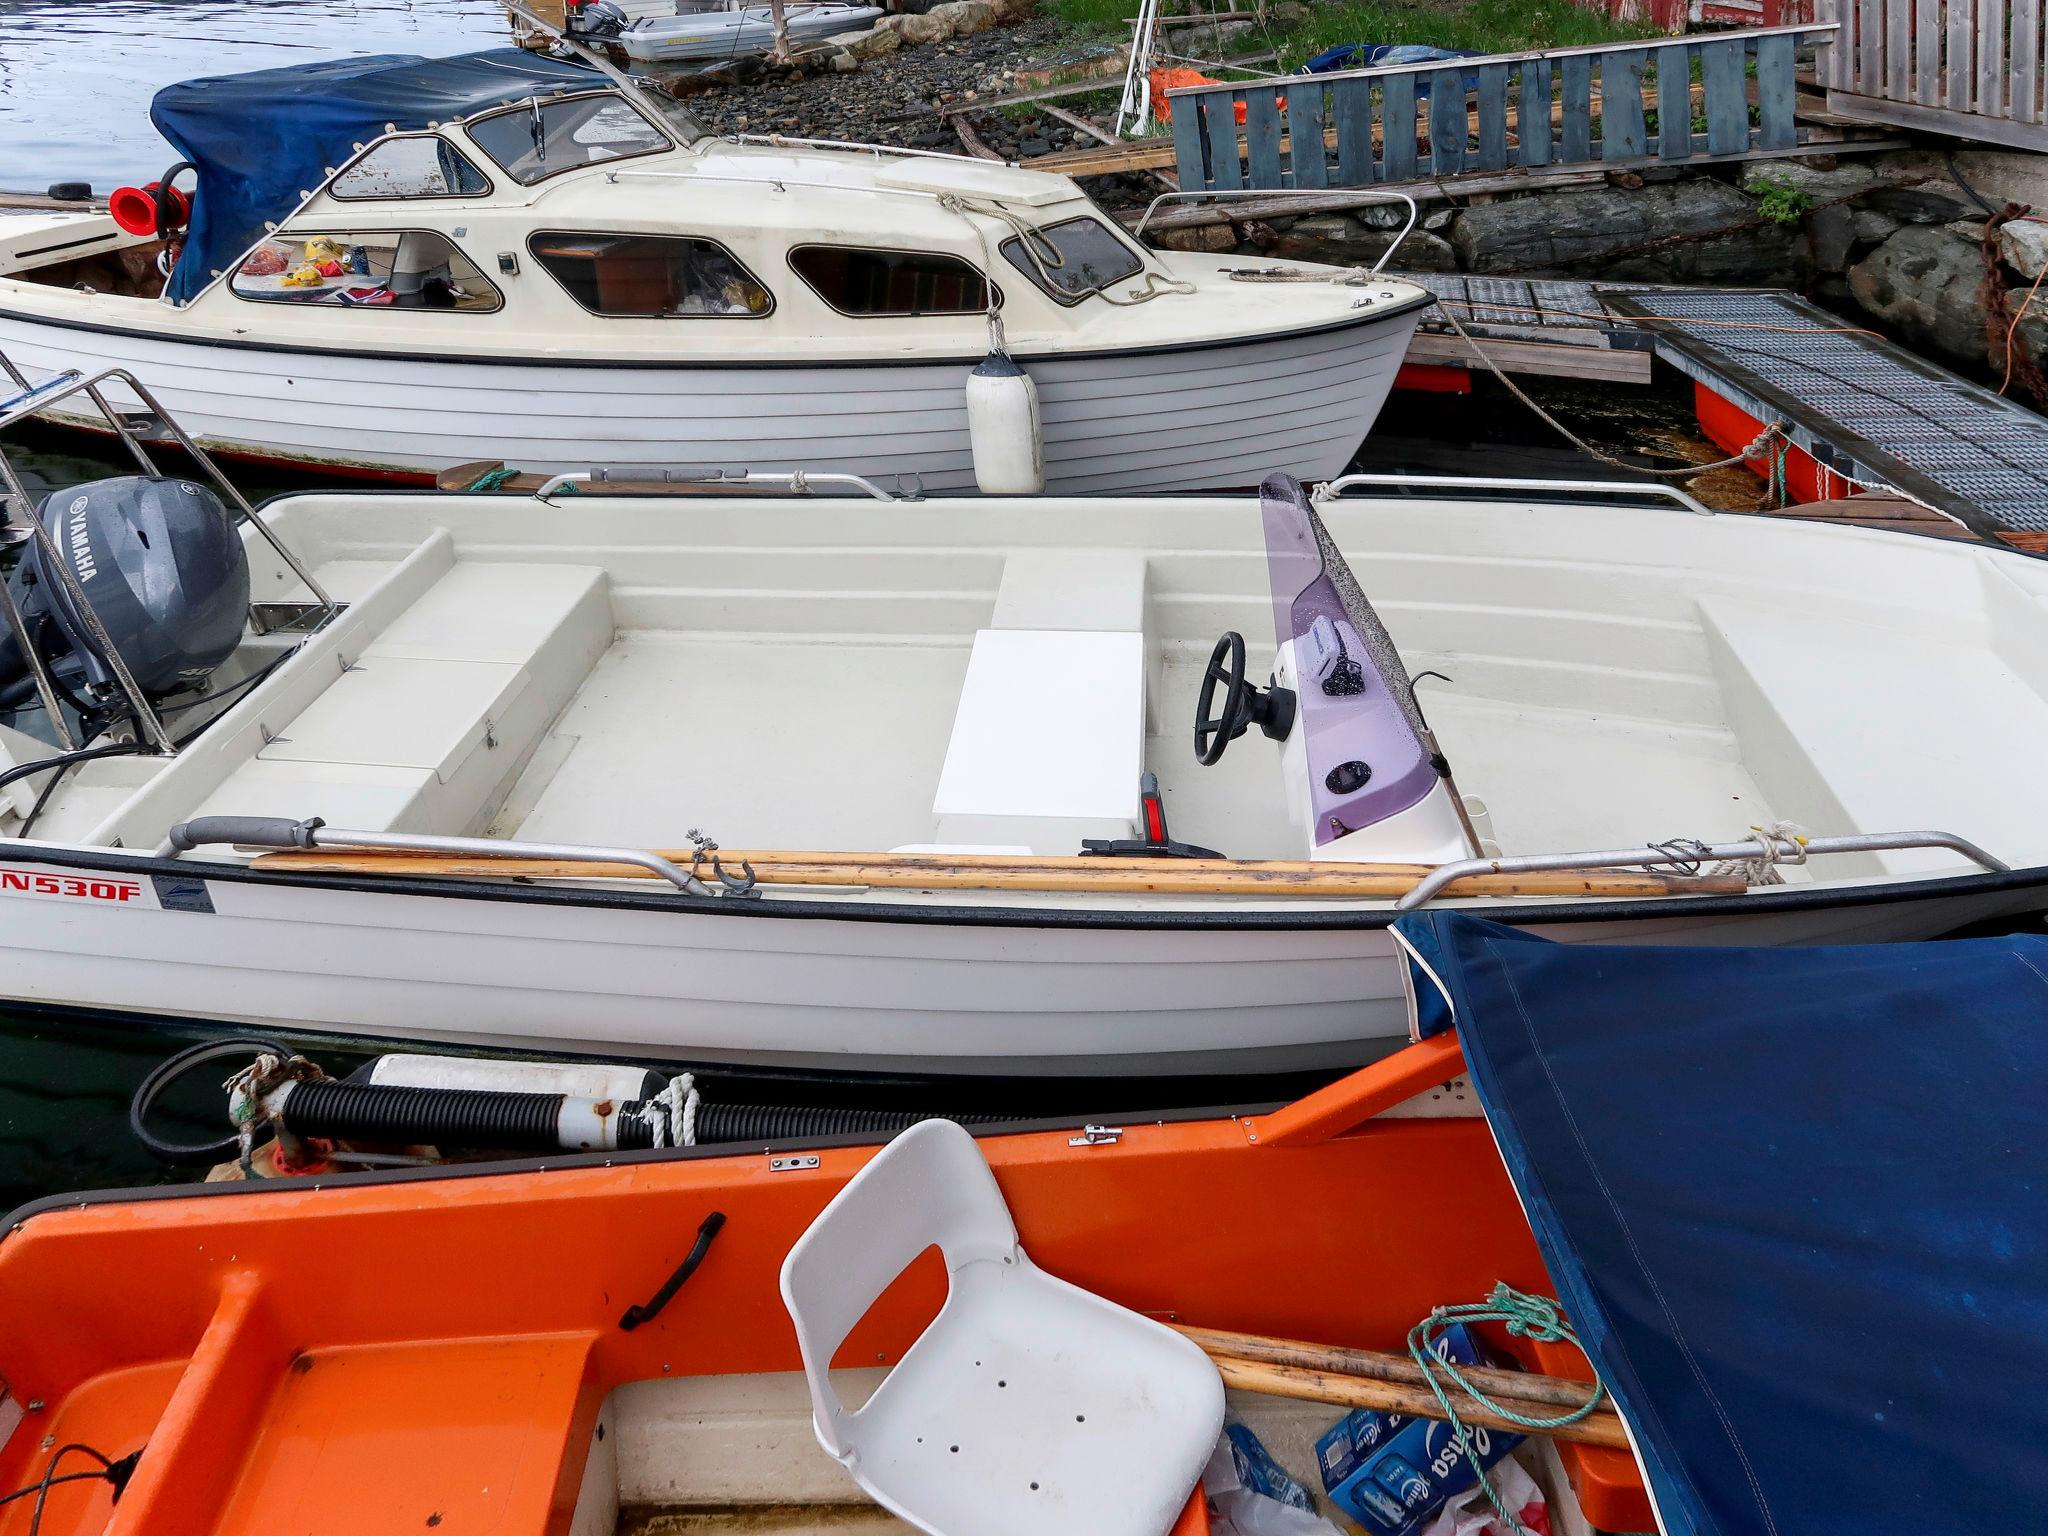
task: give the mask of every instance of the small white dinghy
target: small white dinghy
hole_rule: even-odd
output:
[[[769,5],[724,0],[720,3],[682,7],[673,15],[644,16],[618,32],[614,39],[636,62],[663,63],[719,60],[767,52],[774,44],[774,16]],[[792,47],[871,27],[884,13],[877,7],[822,2],[789,4],[784,7],[785,27]]]
[[[1309,496],[1283,476],[1252,496],[985,499],[609,494],[587,476],[578,495],[295,494],[234,530],[232,490],[133,476],[49,497],[7,603],[34,644],[0,658],[0,916],[0,998],[483,1045],[929,1073],[1096,1074],[1295,1069],[1371,1058],[1408,1028],[1389,925],[1399,908],[1448,899],[1559,938],[1755,944],[1916,938],[2048,903],[2048,832],[2029,767],[2048,756],[2048,564],[2013,550],[1704,510],[1676,494],[1532,482],[1344,481]],[[89,386],[77,379],[0,408],[0,426]]]

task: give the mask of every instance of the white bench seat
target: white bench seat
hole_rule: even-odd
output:
[[[1126,838],[1137,833],[1145,722],[1144,635],[1128,631],[1018,630],[987,629],[977,632],[933,806],[941,845],[1022,846],[1047,854],[1077,854],[1082,838]]]
[[[319,815],[336,826],[460,834],[483,820],[545,729],[611,642],[613,632],[605,572],[597,566],[478,563],[458,563],[389,623],[338,677],[220,784],[195,814]]]
[[[1713,655],[1728,719],[1741,744],[1743,761],[1774,812],[1820,835],[1935,829],[1957,833],[2018,864],[2041,843],[2034,779],[2014,766],[2048,761],[2048,704],[2024,676],[1970,640],[1949,641],[1914,629],[1818,622],[1800,612],[1717,596],[1700,600],[1701,621]],[[1817,879],[1953,868],[1958,856],[1944,851],[1910,850],[1830,858],[1813,866]]]

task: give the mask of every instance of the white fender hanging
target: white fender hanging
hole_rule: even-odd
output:
[[[1028,374],[1001,350],[992,350],[967,377],[966,400],[974,473],[978,489],[985,494],[1036,494],[1044,490],[1046,477],[1039,405],[1035,384]]]

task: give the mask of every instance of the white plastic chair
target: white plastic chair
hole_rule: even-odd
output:
[[[933,1536],[1159,1536],[1173,1526],[1220,1434],[1225,1399],[1218,1373],[1196,1345],[1151,1320],[1042,1272],[1024,1255],[1001,1191],[969,1134],[951,1121],[928,1120],[901,1134],[840,1192],[793,1247],[781,1271],[781,1291],[798,1334],[820,1442],[879,1504]],[[851,1330],[891,1281],[933,1244],[942,1249],[950,1288],[941,1311],[860,1410],[847,1410],[829,1380],[829,1364]]]

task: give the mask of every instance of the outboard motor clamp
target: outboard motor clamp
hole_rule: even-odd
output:
[[[144,693],[154,699],[192,690],[235,651],[245,631],[250,594],[249,567],[234,515],[210,489],[172,477],[121,476],[56,491],[44,499],[37,516],[76,579],[100,624]],[[106,700],[118,681],[60,574],[49,569],[46,545],[32,538],[8,581],[34,643],[61,684]],[[34,696],[34,677],[11,632],[0,626],[0,709],[17,708]]]

